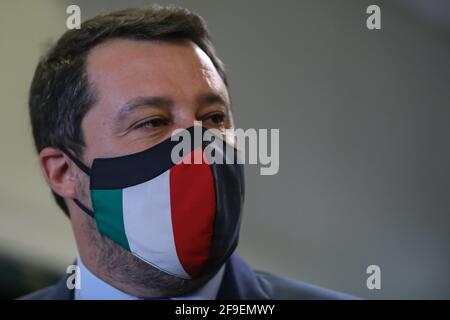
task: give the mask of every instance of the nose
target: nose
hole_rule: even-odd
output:
[[[182,103],[176,105],[173,111],[173,130],[179,129],[183,129],[191,127],[198,121],[196,114],[197,107],[195,103],[187,101],[183,101]]]

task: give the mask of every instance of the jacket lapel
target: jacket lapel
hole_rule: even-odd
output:
[[[247,263],[237,254],[233,254],[227,263],[226,269],[218,295],[217,300],[253,300],[270,299],[270,297],[260,284],[255,273]]]
[[[65,276],[56,284],[50,289],[44,298],[46,300],[74,300],[74,290],[69,289],[67,286],[67,276]]]

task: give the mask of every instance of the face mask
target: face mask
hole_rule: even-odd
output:
[[[180,142],[169,139],[139,153],[113,158],[95,158],[90,169],[63,147],[60,148],[76,165],[90,177],[90,190],[93,212],[75,198],[75,203],[85,212],[94,218],[99,232],[124,248],[143,261],[170,275],[185,279],[191,279],[217,271],[234,251],[237,245],[244,197],[244,187],[243,166],[239,164],[204,163],[198,164],[172,163],[171,156],[173,147]],[[201,146],[196,146],[192,142],[189,156],[202,156],[208,143],[203,142]],[[187,129],[193,138],[196,127]],[[226,149],[236,153],[238,151],[231,147]],[[203,132],[207,129],[200,127]]]

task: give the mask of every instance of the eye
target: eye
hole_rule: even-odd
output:
[[[224,113],[218,112],[219,113],[214,113],[206,116],[203,121],[210,121],[214,124],[216,125],[220,125],[224,123],[226,118],[226,116]]]
[[[162,126],[167,124],[168,122],[166,119],[162,118],[155,118],[148,120],[136,125],[134,128],[136,129],[147,128],[153,128]]]

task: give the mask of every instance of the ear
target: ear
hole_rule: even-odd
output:
[[[51,147],[45,147],[39,154],[40,165],[46,180],[51,189],[63,198],[74,198],[77,196],[76,187],[76,173],[72,163],[61,150]]]

